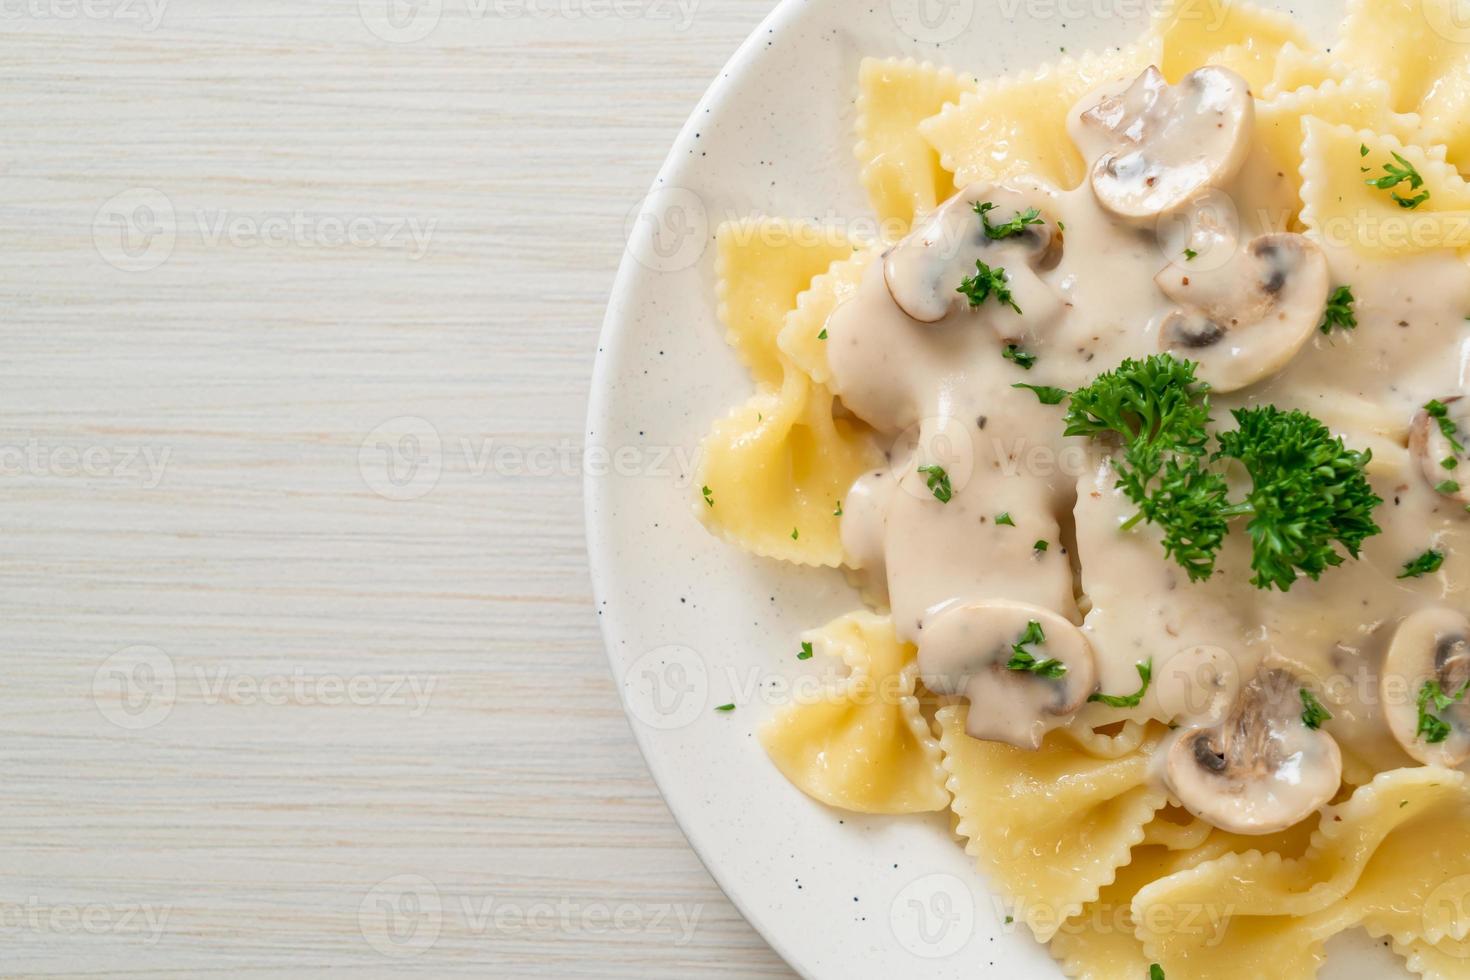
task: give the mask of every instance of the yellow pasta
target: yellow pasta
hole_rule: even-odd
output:
[[[1208,64],[1222,64],[1239,72],[1250,81],[1258,95],[1273,78],[1278,54],[1288,43],[1304,48],[1308,43],[1291,17],[1246,3],[1231,4],[1223,0],[1168,0],[1161,8],[1153,30],[1162,40],[1162,59],[1159,66],[1169,83],[1175,83],[1192,70]]]
[[[939,746],[921,714],[916,694],[917,670],[914,647],[898,641],[889,618],[858,611],[802,636],[818,656],[839,660],[851,672],[840,683],[796,700],[769,720],[760,731],[761,742],[777,767],[798,788],[823,803],[857,812],[893,814],[942,810],[948,805]]]
[[[1329,81],[1345,82],[1350,76],[1350,71],[1340,60],[1324,52],[1305,49],[1292,42],[1288,42],[1282,47],[1277,56],[1272,80],[1260,95],[1267,99],[1273,99],[1286,92],[1309,86],[1318,87]]]
[[[1333,245],[1348,244],[1362,253],[1379,257],[1470,246],[1470,187],[1452,167],[1418,147],[1407,145],[1392,136],[1331,124],[1309,117],[1305,120],[1306,138],[1303,148],[1302,224]],[[1393,189],[1380,189],[1367,183],[1364,176],[1383,176],[1385,165],[1394,164],[1396,152],[1416,168],[1430,196],[1414,209],[1403,207],[1395,197],[1407,201],[1420,192],[1405,183]]]
[[[866,58],[860,65],[856,154],[860,167],[860,176],[873,208],[891,239],[905,235],[915,216],[931,210],[957,190],[951,173],[941,166],[938,154],[918,133],[918,124],[976,89],[975,80],[938,66],[907,60]]]
[[[796,308],[786,315],[777,340],[779,348],[795,367],[820,384],[830,383],[831,374],[826,355],[827,340],[823,336],[828,318],[835,309],[855,292],[865,272],[876,256],[876,249],[863,249],[833,263],[827,271],[813,280],[810,287],[798,297]]]
[[[798,295],[809,288],[814,278],[827,271],[833,262],[850,256],[862,244],[834,229],[803,222],[774,219],[757,219],[726,223],[717,231],[719,319],[726,329],[727,340],[763,388],[781,386],[785,372],[778,347],[778,336],[787,314],[796,307]]]
[[[997,181],[1027,173],[1037,175],[1063,187],[1076,187],[1085,176],[1083,160],[1071,141],[1064,136],[1067,116],[1079,98],[1106,81],[1132,78],[1156,59],[1157,39],[1120,50],[1064,60],[1023,75],[988,82],[919,126],[919,131],[940,155],[941,167],[955,175],[955,184],[962,187],[977,181]]]
[[[1470,889],[1470,851],[1463,846],[1463,829],[1470,816],[1470,793],[1463,773],[1432,767],[1401,769],[1383,773],[1340,805],[1328,807],[1306,853],[1299,860],[1256,851],[1227,855],[1152,883],[1138,893],[1131,910],[1147,955],[1167,972],[1202,980],[1244,976],[1310,977],[1323,960],[1326,941],[1340,931],[1362,925],[1373,935],[1391,935],[1399,944],[1419,940],[1434,944],[1463,929],[1462,904]],[[1178,924],[1201,909],[1216,912],[1224,927],[1211,931],[1178,928]]]
[[[948,706],[938,712],[945,766],[959,835],[967,839],[966,850],[1015,909],[1013,916],[1043,941],[1053,938],[1062,923],[1098,897],[1099,891],[1128,860],[1129,850],[1144,839],[1144,826],[1167,801],[1164,792],[1149,785],[1149,760],[1162,729],[1155,726],[1132,752],[1113,758],[1093,758],[1062,732],[1051,735],[1036,752],[971,738],[964,731],[965,708]]]

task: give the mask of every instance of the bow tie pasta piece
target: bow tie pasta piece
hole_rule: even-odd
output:
[[[864,188],[889,238],[896,240],[906,234],[914,218],[935,208],[957,190],[952,174],[942,167],[936,151],[918,134],[918,124],[976,89],[977,83],[970,77],[957,75],[953,70],[911,60],[865,58],[860,66],[856,155]]]
[[[832,806],[861,813],[896,814],[943,810],[948,804],[940,748],[921,713],[916,690],[917,666],[914,647],[898,641],[889,618],[858,611],[802,636],[820,657],[840,659],[850,673],[812,698],[799,696],[763,725],[759,738],[773,762],[786,778],[814,799]]]
[[[1418,939],[1404,943],[1392,941],[1393,950],[1405,959],[1405,964],[1412,973],[1427,980],[1462,980],[1470,966],[1470,942],[1446,939],[1435,945]]]
[[[1222,0],[1165,0],[1150,32],[1161,39],[1163,56],[1159,66],[1169,84],[1176,84],[1188,73],[1204,65],[1220,64],[1241,73],[1259,94],[1273,77],[1277,55],[1286,44],[1307,45],[1305,37],[1290,16],[1246,3],[1233,4]]]
[[[1449,165],[1417,146],[1407,145],[1392,136],[1336,125],[1308,116],[1304,121],[1306,136],[1303,147],[1302,222],[1329,246],[1349,245],[1364,255],[1379,257],[1470,247],[1470,185]],[[1419,187],[1406,180],[1391,189],[1372,186],[1366,181],[1391,173],[1387,168],[1403,169],[1399,158],[1408,163],[1423,182]],[[1429,196],[1413,207],[1406,206],[1426,191]]]
[[[1066,189],[1078,186],[1086,174],[1085,162],[1065,132],[1068,114],[1078,100],[1104,82],[1132,79],[1157,58],[1157,39],[1119,50],[1066,59],[1025,74],[988,82],[919,125],[919,131],[940,156],[941,168],[955,175],[954,184],[960,188],[976,182],[995,182],[1030,173]]]
[[[1470,794],[1464,773],[1425,766],[1386,771],[1341,804],[1326,808],[1308,851],[1299,860],[1255,852],[1227,855],[1143,887],[1133,902],[1133,918],[1147,955],[1168,973],[1208,980],[1246,976],[1311,977],[1324,958],[1323,947],[1334,934],[1362,924],[1372,936],[1391,935],[1400,946],[1418,940],[1452,949],[1455,935],[1465,932],[1464,902],[1470,890],[1470,853],[1463,845],[1463,830],[1470,815]],[[1223,932],[1212,935],[1167,927],[1194,909],[1212,910],[1222,918]]]
[[[1321,87],[1325,82],[1332,81],[1343,82],[1351,76],[1350,69],[1334,56],[1321,51],[1311,51],[1289,42],[1283,46],[1278,54],[1272,81],[1258,96],[1267,99],[1273,99],[1284,93],[1308,86]]]
[[[762,392],[715,424],[702,446],[695,484],[704,495],[692,505],[710,531],[757,555],[806,565],[836,567],[845,561],[837,506],[862,471],[882,465],[883,458],[864,425],[833,415],[834,395],[791,367],[779,391]]]
[[[717,233],[718,317],[726,329],[726,341],[734,348],[759,385],[768,388],[782,385],[785,370],[778,346],[778,337],[787,314],[797,306],[798,296],[810,287],[814,278],[826,272],[834,261],[848,257],[864,245],[835,229],[811,223],[778,219],[753,219],[723,223]]]
[[[1096,898],[1144,835],[1143,827],[1166,802],[1166,795],[1149,784],[1149,765],[1163,728],[1155,726],[1135,750],[1115,758],[1094,758],[1063,731],[1051,734],[1037,752],[974,739],[965,734],[966,708],[952,705],[937,712],[957,833],[967,839],[966,850],[1004,898],[1015,905],[1014,918],[1026,924],[1040,941],[1049,941],[1064,921]]]
[[[833,311],[855,293],[864,274],[877,255],[877,248],[869,248],[853,253],[850,257],[834,262],[827,271],[813,280],[810,288],[798,297],[796,308],[788,313],[778,336],[778,346],[796,367],[817,383],[828,384],[832,380],[827,355],[826,323]]]
[[[1384,83],[1354,78],[1343,82],[1327,81],[1316,87],[1308,87],[1285,93],[1257,105],[1257,140],[1271,156],[1279,168],[1299,191],[1303,158],[1304,118],[1310,116],[1332,124],[1342,124],[1391,136],[1403,143],[1413,143],[1421,139],[1421,121],[1417,115],[1395,113],[1390,106],[1390,92]],[[1348,162],[1354,175],[1361,174],[1361,163]]]

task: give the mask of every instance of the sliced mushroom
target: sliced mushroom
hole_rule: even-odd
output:
[[[1062,302],[1036,274],[1038,270],[1054,267],[1059,260],[1061,241],[1050,205],[1060,197],[1055,189],[1023,178],[1007,186],[974,184],[945,202],[883,256],[884,282],[895,303],[909,316],[922,323],[937,323],[968,304],[957,290],[963,280],[976,274],[978,261],[994,269],[1003,269],[1007,284],[1022,314],[992,299],[981,307],[1005,339],[1021,339],[1026,322],[1047,322],[1061,310]],[[1020,232],[998,240],[987,235],[983,218],[975,212],[976,204],[993,203],[996,208],[988,215],[992,226],[1001,226],[1031,208],[1039,210],[1042,223],[1025,225]]]
[[[1428,409],[1421,409],[1414,419],[1409,433],[1409,447],[1424,477],[1437,492],[1458,504],[1470,506],[1470,467],[1461,467],[1465,459],[1463,450],[1457,450],[1450,438],[1450,432],[1463,447],[1470,428],[1470,402],[1456,394],[1436,401],[1445,408],[1441,416],[1432,415]],[[1454,462],[1453,466],[1445,466],[1445,462]]]
[[[1321,324],[1330,291],[1330,275],[1325,256],[1315,243],[1296,233],[1271,233],[1256,238],[1219,268],[1194,270],[1171,265],[1155,277],[1160,290],[1183,307],[1166,316],[1160,327],[1159,347],[1200,363],[1200,376],[1219,392],[1236,391],[1278,372],[1300,351]]]
[[[1167,754],[1166,775],[1173,792],[1189,811],[1227,832],[1256,835],[1273,833],[1294,825],[1328,802],[1339,788],[1342,772],[1341,753],[1334,739],[1324,731],[1309,729],[1303,720],[1302,683],[1288,671],[1270,667],[1253,678],[1226,719],[1216,727],[1187,729]]]
[[[1240,172],[1248,154],[1254,129],[1254,102],[1245,79],[1228,69],[1210,66],[1196,70],[1171,87],[1156,67],[1149,67],[1122,93],[1104,95],[1080,116],[1080,130],[1089,146],[1100,151],[1091,173],[1092,191],[1104,208],[1118,216],[1142,224],[1180,208],[1204,190],[1224,186]]]
[[[934,693],[966,696],[970,702],[966,731],[977,739],[1004,742],[1023,748],[1038,749],[1046,733],[1067,723],[1097,688],[1096,669],[1092,649],[1079,628],[1065,618],[1049,610],[1017,602],[997,600],[955,606],[940,613],[924,631],[918,653],[921,678]],[[1024,642],[1033,623],[1044,638],[1035,642]],[[1030,656],[1032,670],[1024,665]]]
[[[1470,756],[1470,696],[1453,697],[1470,681],[1470,622],[1463,613],[1447,608],[1428,608],[1410,615],[1399,625],[1386,656],[1380,688],[1385,719],[1394,737],[1409,755],[1423,763],[1456,767]],[[1420,703],[1426,684],[1437,683],[1436,692],[1454,700],[1442,709],[1433,698]],[[1426,723],[1426,730],[1421,732],[1421,717]]]

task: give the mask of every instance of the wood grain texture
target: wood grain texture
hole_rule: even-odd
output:
[[[672,822],[635,749],[601,649],[585,566],[578,454],[596,334],[623,242],[623,225],[707,81],[769,8],[765,0],[700,0],[687,16],[671,4],[588,0],[444,0],[426,37],[406,41],[424,22],[383,20],[387,0],[23,0],[3,10],[0,283],[6,353],[0,360],[0,480],[6,546],[0,552],[0,975],[253,976],[309,974],[646,977],[790,975],[716,889]]]

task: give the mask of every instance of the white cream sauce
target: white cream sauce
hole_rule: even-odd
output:
[[[1333,718],[1323,727],[1340,743],[1349,780],[1413,762],[1388,732],[1378,682],[1383,658],[1397,625],[1412,612],[1437,605],[1465,609],[1470,572],[1470,519],[1461,503],[1435,492],[1408,447],[1409,427],[1425,402],[1460,395],[1470,381],[1470,270],[1452,253],[1389,261],[1322,243],[1334,285],[1350,284],[1356,297],[1357,329],[1313,336],[1280,370],[1249,388],[1212,398],[1216,426],[1229,426],[1229,408],[1267,404],[1310,412],[1354,448],[1374,450],[1369,478],[1385,502],[1374,514],[1384,533],[1368,539],[1362,557],[1281,593],[1252,586],[1244,521],[1234,522],[1213,578],[1194,584],[1163,552],[1156,528],[1120,529],[1136,510],[1113,485],[1112,469],[1093,444],[1061,436],[1064,405],[1048,406],[1015,382],[1078,389],[1125,360],[1159,352],[1161,322],[1180,306],[1156,285],[1155,276],[1223,262],[1258,235],[1285,230],[1296,190],[1262,149],[1252,145],[1235,177],[1211,193],[1211,207],[1196,221],[1127,222],[1100,206],[1091,185],[1061,191],[1031,179],[968,188],[932,219],[953,229],[957,212],[978,232],[972,202],[994,201],[994,224],[1035,206],[1061,246],[1044,255],[1015,242],[971,244],[967,267],[913,252],[924,229],[868,269],[855,296],[830,317],[828,351],[836,390],[845,406],[899,446],[887,471],[862,477],[844,505],[843,542],[867,575],[885,585],[898,635],[918,646],[924,676],[950,674],[974,652],[926,644],[926,635],[951,608],[1003,599],[1040,607],[1080,627],[1096,658],[1097,689],[1127,695],[1140,687],[1135,664],[1151,657],[1156,681],[1136,710],[1087,704],[1071,723],[1092,726],[1129,718],[1196,724],[1216,723],[1263,664],[1292,671],[1319,692]],[[935,270],[953,290],[977,257],[1007,270],[1019,314],[993,297],[973,310],[958,295],[936,322],[922,322],[904,311],[909,305],[932,310]],[[1099,97],[1091,96],[1074,111],[1069,129],[1091,163],[1107,150],[1079,118]],[[1398,579],[1403,564],[1433,546],[1448,555],[1441,569],[1420,579]],[[953,492],[948,504],[937,500],[919,466],[944,466]],[[1002,356],[1009,341],[1039,358],[1029,372]],[[1031,733],[1022,717],[1011,735],[988,733],[1023,745]],[[1458,474],[1470,486],[1470,458]]]

